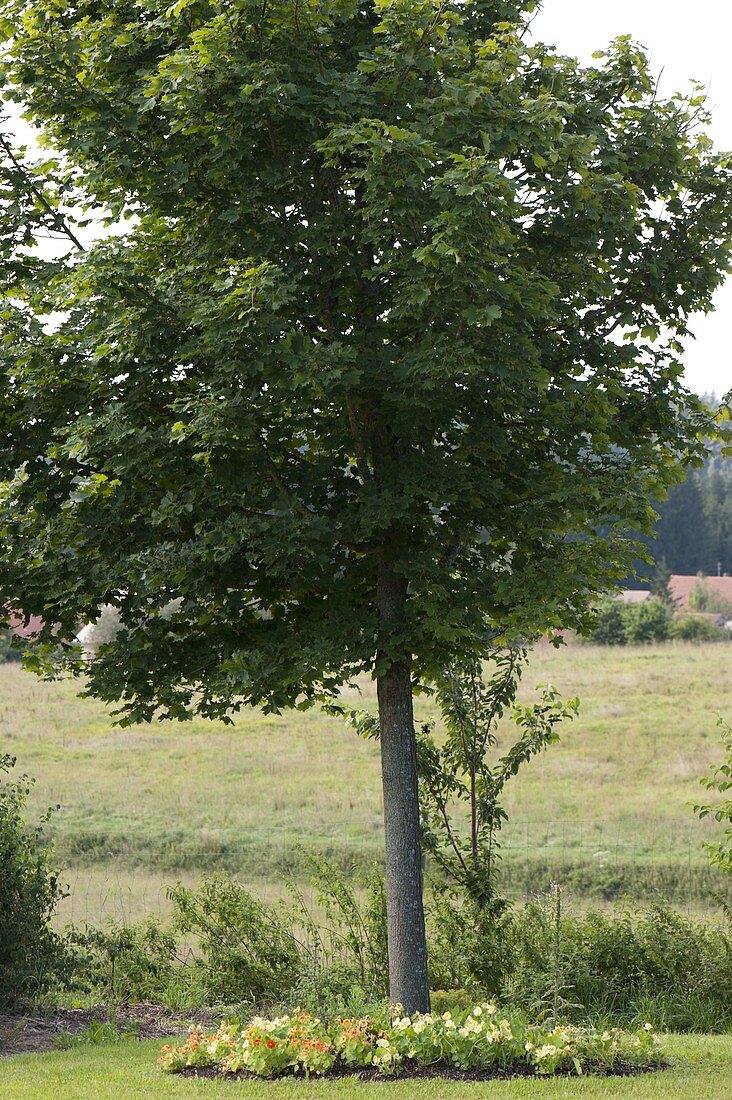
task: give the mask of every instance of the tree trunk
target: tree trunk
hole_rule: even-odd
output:
[[[419,806],[410,658],[394,663],[377,678],[385,832],[387,906],[390,997],[392,1003],[402,1004],[406,1013],[429,1012],[429,993],[419,821]],[[383,565],[379,585],[379,611],[383,626],[393,625],[402,618],[407,586]]]

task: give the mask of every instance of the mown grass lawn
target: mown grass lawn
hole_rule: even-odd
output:
[[[732,1095],[732,1036],[671,1036],[665,1046],[676,1062],[671,1070],[633,1078],[538,1079],[465,1084],[438,1080],[371,1083],[342,1079],[333,1081],[229,1082],[198,1081],[162,1076],[155,1063],[159,1042],[127,1040],[112,1044],[78,1047],[68,1051],[42,1055],[24,1055],[0,1060],[0,1097],[4,1100],[153,1100],[182,1097],[241,1100],[368,1100],[369,1096],[384,1100],[469,1100],[490,1095],[491,1100],[566,1100],[589,1098],[620,1100],[729,1100]]]

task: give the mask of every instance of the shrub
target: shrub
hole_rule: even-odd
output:
[[[105,930],[88,928],[83,931],[73,930],[69,936],[70,942],[76,949],[75,980],[89,991],[98,995],[104,1003],[114,1006],[132,1002],[147,1001],[170,1003],[172,987],[180,968],[177,964],[178,941],[174,933],[163,928],[159,922],[151,918],[141,924],[128,926],[116,924]]]
[[[492,996],[500,992],[505,976],[513,965],[507,929],[511,921],[506,912],[479,905],[469,899],[459,902],[452,893],[439,886],[430,892],[426,909],[427,917],[431,984],[441,989],[462,990],[464,996],[479,993]]]
[[[687,641],[710,642],[730,640],[730,633],[724,628],[708,620],[696,615],[685,614],[675,617],[672,621],[670,627],[670,636],[675,639]]]
[[[660,600],[652,597],[640,603],[624,605],[626,639],[629,644],[644,644],[656,641],[664,641],[668,639],[671,621],[671,613],[668,607]]]
[[[293,882],[287,883],[295,902],[292,912],[293,925],[302,929],[299,939],[304,955],[298,980],[290,992],[290,999],[319,1013],[334,1014],[339,1011],[352,1015],[388,993],[386,892],[382,874],[374,867],[366,880],[363,899],[357,896],[354,880],[349,881],[344,873],[331,862],[302,852],[302,856],[310,867],[310,883],[316,892],[318,911],[316,918]]]
[[[283,996],[295,983],[305,963],[304,952],[297,940],[292,916],[284,905],[269,905],[256,898],[235,881],[218,878],[206,879],[196,891],[179,884],[169,892],[176,910],[175,923],[177,930],[185,935],[192,934],[197,938],[200,950],[190,962],[191,978],[209,1004],[234,1004],[272,1002]]]
[[[590,640],[596,644],[605,645],[627,645],[626,618],[626,606],[620,601],[608,597],[597,607],[595,625],[590,635]]]
[[[642,644],[667,640],[671,633],[672,613],[669,607],[662,599],[653,596],[639,603],[633,604],[609,597],[600,603],[596,611],[595,625],[589,636],[591,641],[597,644],[610,645]]]
[[[503,995],[533,1011],[546,1000],[546,993],[554,981],[565,986],[565,1017],[574,1020],[603,1017],[626,1023],[636,1022],[654,1007],[655,1023],[678,1030],[725,1030],[732,1022],[732,940],[724,928],[688,919],[660,904],[640,910],[619,909],[609,914],[592,912],[583,917],[564,916],[557,936],[550,908],[546,903],[531,904],[514,916],[506,931],[511,940],[512,970]]]
[[[732,618],[732,603],[709,585],[703,574],[699,573],[695,584],[688,597],[688,605],[695,610],[701,612],[725,614],[728,618]]]
[[[35,828],[27,827],[24,818],[25,806],[33,781],[23,774],[14,781],[2,778],[15,766],[15,758],[2,754],[0,763],[0,1007],[7,1008],[36,997],[53,986],[67,974],[70,961],[64,942],[49,924],[57,902],[66,894],[51,863],[51,851],[43,834],[49,811]]]

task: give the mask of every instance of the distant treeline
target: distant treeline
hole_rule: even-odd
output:
[[[720,446],[716,444],[703,467],[691,470],[685,481],[673,488],[666,500],[655,505],[659,518],[655,527],[655,538],[643,538],[656,564],[664,562],[670,573],[692,575],[702,572],[706,575],[732,574],[732,458],[723,457]],[[638,575],[651,581],[656,572],[653,568],[641,564]],[[628,587],[639,587],[637,581],[628,581]],[[716,404],[713,398],[707,398],[710,404]]]
[[[718,454],[709,458],[703,468],[691,471],[685,481],[672,489],[667,500],[656,506],[660,516],[655,528],[656,538],[648,545],[657,563],[664,559],[669,570],[673,573],[692,575],[701,572],[708,575],[716,575],[719,569],[722,573],[732,573],[732,460]]]

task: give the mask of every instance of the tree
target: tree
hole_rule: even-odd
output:
[[[672,574],[667,562],[665,555],[662,555],[657,565],[655,575],[650,586],[650,591],[653,596],[667,607],[669,610],[673,609],[674,603],[670,588],[670,581]]]
[[[377,679],[384,797],[391,995],[411,1011],[428,1005],[412,692],[458,659],[480,657],[487,646],[586,623],[588,597],[622,577],[638,545],[627,532],[649,529],[650,505],[700,451],[703,409],[681,386],[680,340],[692,311],[708,308],[729,254],[730,168],[698,131],[703,98],[660,100],[641,49],[623,37],[588,68],[526,38],[528,2],[433,0],[194,0],[58,4],[53,0],[1,0],[7,36],[6,87],[60,153],[38,170],[69,214],[121,222],[122,233],[16,284],[3,312],[1,441],[0,602],[45,616],[34,667],[80,669],[80,654],[65,640],[104,603],[118,608],[122,629],[86,666],[88,692],[119,703],[119,720],[228,716],[246,703],[274,709],[323,701],[363,670]],[[36,209],[29,175],[16,198]]]
[[[447,888],[478,910],[495,919],[507,907],[506,899],[499,896],[496,887],[496,866],[500,856],[500,832],[508,816],[503,804],[508,783],[526,763],[560,738],[555,726],[577,715],[579,703],[576,698],[564,705],[554,687],[544,684],[540,700],[530,706],[516,704],[518,685],[527,657],[526,650],[510,649],[492,654],[492,676],[486,682],[478,661],[448,668],[437,687],[437,697],[447,732],[441,745],[435,741],[430,725],[422,726],[416,743],[422,814],[423,846],[433,858]],[[508,710],[519,735],[503,747],[501,755],[496,752],[498,722]],[[466,810],[469,821],[467,832],[459,824],[460,809]]]

